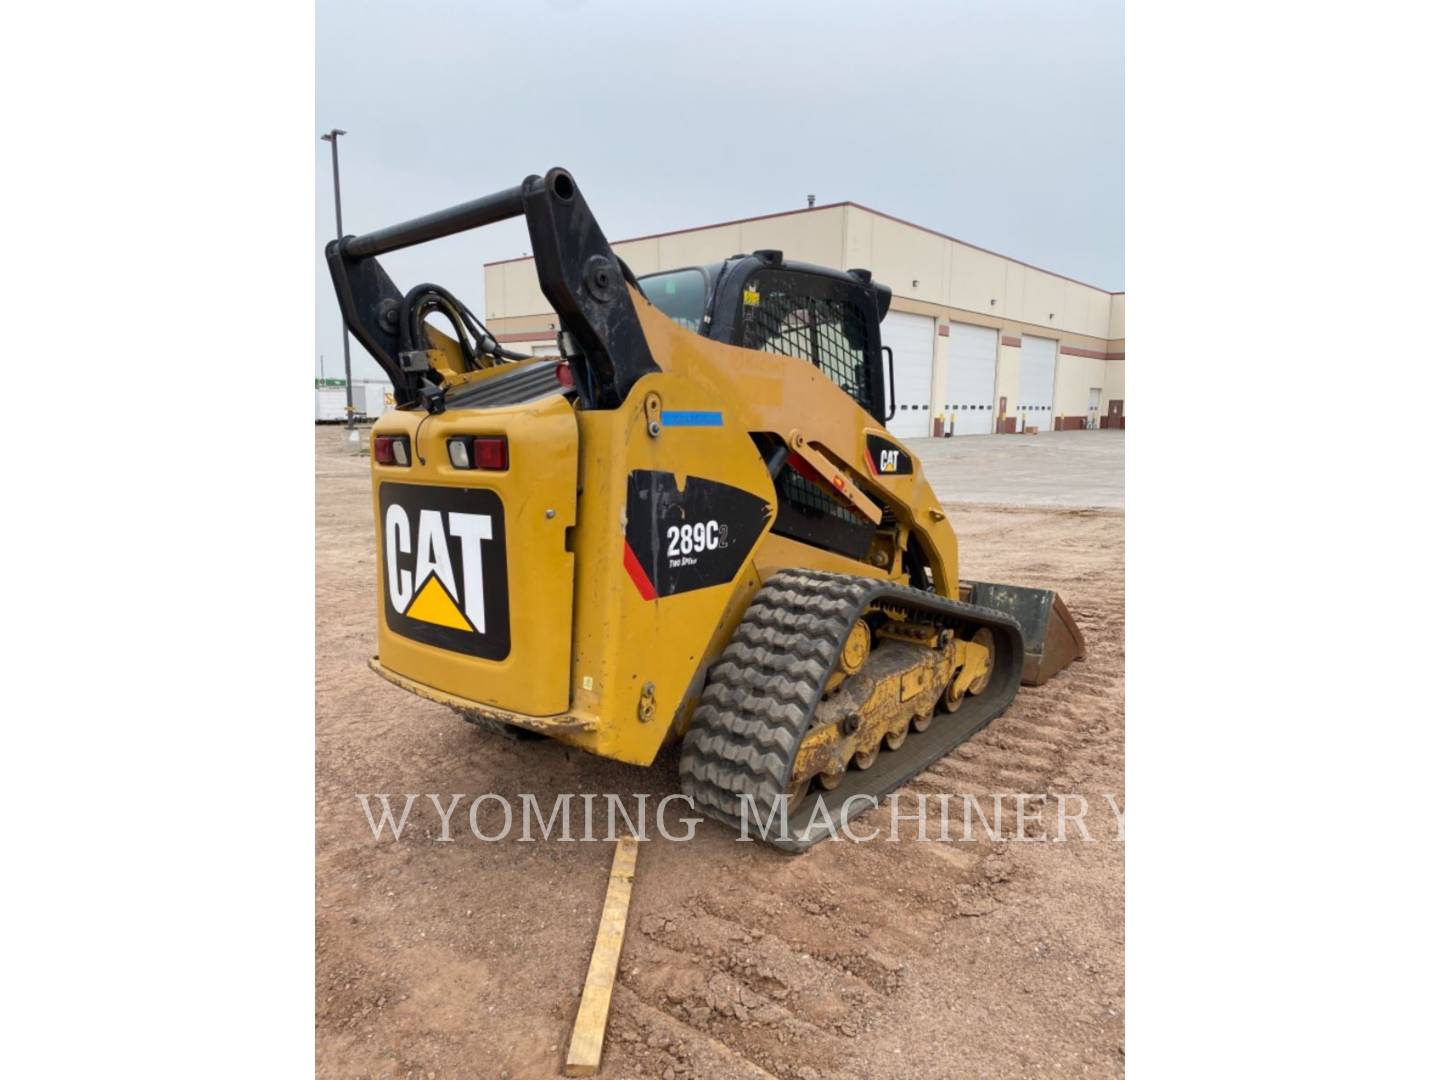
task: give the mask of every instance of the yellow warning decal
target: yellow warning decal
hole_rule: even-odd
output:
[[[760,303],[760,295],[758,289],[751,287],[746,287],[742,294],[743,303],[747,306],[758,306]]]
[[[423,585],[416,593],[412,602],[404,614],[410,618],[462,631],[475,632],[474,627],[459,609],[454,600],[435,575],[431,574]]]

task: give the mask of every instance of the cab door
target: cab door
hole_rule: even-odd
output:
[[[873,300],[860,282],[845,278],[784,268],[763,267],[750,273],[743,286],[731,340],[742,347],[805,359],[820,369],[822,373],[883,424],[885,408],[885,386],[881,363],[879,324]]]

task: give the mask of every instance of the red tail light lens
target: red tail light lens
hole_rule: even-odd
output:
[[[373,455],[376,464],[405,466],[409,465],[408,437],[404,436],[376,436],[373,445]]]
[[[476,437],[473,441],[472,459],[476,468],[495,470],[508,470],[508,443],[504,436]]]
[[[478,437],[454,437],[448,440],[448,453],[451,465],[457,469],[508,470],[508,444],[505,436],[482,436]]]

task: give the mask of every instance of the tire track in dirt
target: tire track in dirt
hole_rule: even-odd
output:
[[[774,890],[766,875],[744,874],[724,894],[691,894],[674,909],[644,915],[638,927],[641,941],[628,947],[627,964],[635,967],[625,986],[673,1021],[731,1049],[775,1077],[866,1076],[854,1068],[856,1042],[867,1035],[905,980],[906,966],[898,957],[925,946],[944,919],[938,894],[922,893],[911,898],[920,918],[897,926],[875,916],[894,907],[894,892],[859,883],[841,897],[830,887],[810,884],[788,893]],[[856,848],[857,857],[880,863],[881,856]]]

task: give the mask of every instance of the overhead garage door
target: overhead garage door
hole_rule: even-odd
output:
[[[893,397],[886,399],[895,401],[896,413],[887,426],[891,432],[902,439],[926,437],[931,434],[930,413],[932,359],[934,354],[934,318],[891,310],[881,324],[881,342],[893,350],[895,384]]]
[[[956,415],[953,430],[955,435],[990,434],[995,429],[993,409],[998,342],[998,330],[965,324],[951,323],[949,335],[945,411]]]
[[[1022,335],[1019,378],[1018,411],[1023,417],[1025,426],[1034,427],[1040,431],[1053,430],[1053,397],[1057,348],[1056,340]]]

